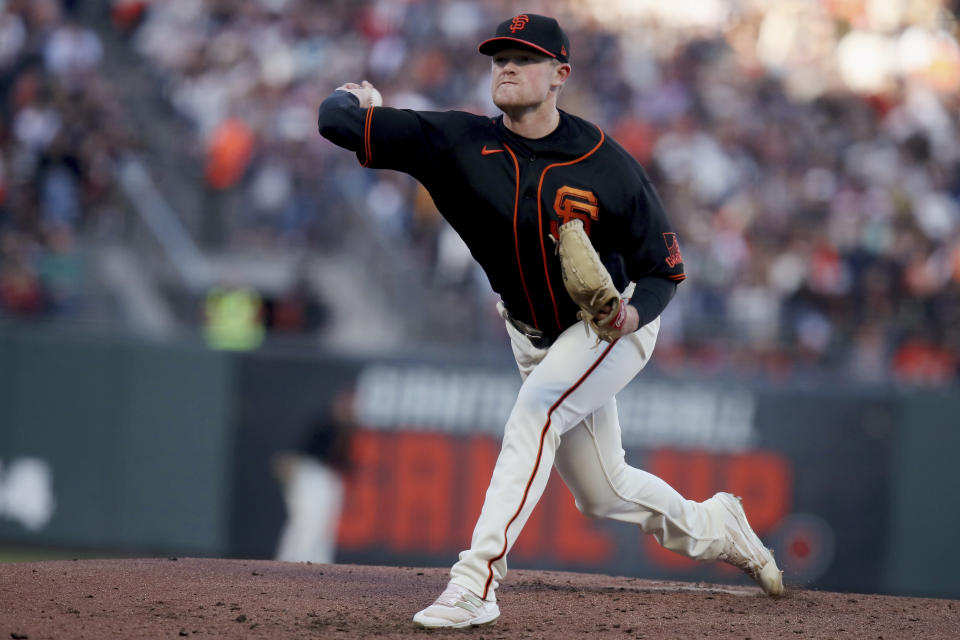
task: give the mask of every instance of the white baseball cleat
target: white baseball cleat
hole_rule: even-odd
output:
[[[724,547],[717,559],[736,566],[752,577],[768,596],[778,596],[783,594],[782,571],[777,567],[772,551],[765,546],[749,525],[739,497],[722,491],[711,498],[717,503],[717,511],[724,519],[724,527],[727,537]]]
[[[418,626],[428,628],[461,628],[489,624],[494,622],[499,616],[500,612],[496,602],[482,599],[470,590],[451,582],[435,602],[415,615],[412,621]]]

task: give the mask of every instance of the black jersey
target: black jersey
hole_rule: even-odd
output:
[[[425,112],[379,107],[361,109],[355,95],[338,90],[319,106],[319,133],[338,145],[354,151],[363,167],[398,170],[410,174],[424,185],[441,214],[461,236],[512,316],[554,337],[577,321],[578,308],[565,291],[555,246],[558,224],[579,217],[619,291],[632,281],[637,283],[630,303],[638,309],[641,327],[659,315],[671,298],[678,282],[685,278],[679,246],[656,193],[641,166],[623,148],[592,123],[561,111],[559,126],[546,137],[534,140],[521,137],[508,130],[500,117],[492,118],[457,111]]]

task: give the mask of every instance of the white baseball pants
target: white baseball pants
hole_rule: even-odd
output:
[[[659,329],[659,318],[613,343],[600,342],[579,323],[569,328],[547,349],[538,349],[510,324],[506,324],[523,383],[505,427],[501,448],[469,549],[462,552],[451,570],[451,581],[487,599],[495,599],[495,590],[507,571],[506,556],[539,500],[554,465],[575,498],[578,509],[589,516],[610,518],[638,525],[644,533],[654,535],[662,546],[697,560],[713,560],[719,552],[724,537],[719,525],[700,503],[686,499],[659,477],[627,465],[622,444],[615,397],[643,368],[651,356]]]

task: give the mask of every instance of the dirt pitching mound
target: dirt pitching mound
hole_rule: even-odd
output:
[[[595,636],[614,638],[830,638],[956,638],[960,624],[960,601],[822,592],[787,587],[786,596],[772,600],[753,587],[668,582],[563,572],[513,570],[498,593],[502,617],[493,625],[459,631],[428,631],[415,628],[410,621],[415,612],[432,601],[446,584],[448,569],[298,564],[271,561],[171,558],[163,559],[57,561],[0,565],[0,639],[137,638],[407,638],[453,634],[490,639],[550,639]]]

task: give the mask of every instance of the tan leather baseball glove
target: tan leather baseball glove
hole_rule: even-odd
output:
[[[560,225],[557,248],[560,259],[563,282],[571,298],[581,309],[577,316],[591,329],[596,333],[599,339],[611,342],[620,337],[620,330],[626,317],[624,305],[608,271],[604,266],[585,231],[581,220],[575,219]],[[607,305],[611,305],[609,315],[598,321],[597,316]]]

